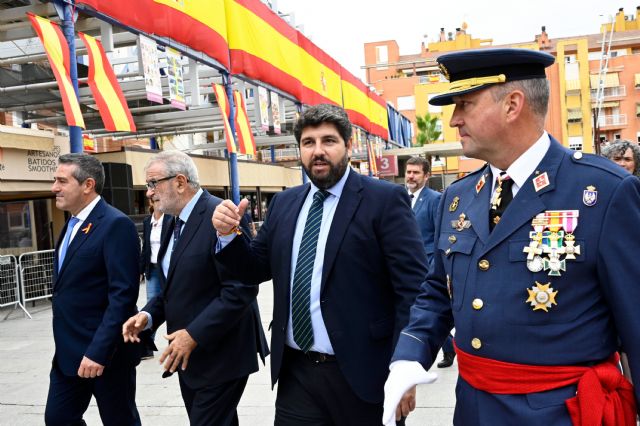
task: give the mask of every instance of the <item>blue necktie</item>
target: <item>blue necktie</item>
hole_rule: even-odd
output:
[[[180,236],[181,230],[181,228],[184,223],[180,218],[176,218],[174,225],[173,234],[173,239],[172,252],[175,250]]]
[[[71,217],[68,222],[66,232],[62,244],[59,249],[58,268],[58,272],[59,272],[64,261],[66,254],[70,241],[73,230],[76,225],[80,220],[76,217]]]
[[[309,351],[313,345],[314,341],[310,309],[310,292],[312,275],[323,211],[323,203],[329,193],[323,190],[319,190],[314,194],[314,198],[307,217],[298,253],[292,289],[292,324],[294,341],[305,353]]]

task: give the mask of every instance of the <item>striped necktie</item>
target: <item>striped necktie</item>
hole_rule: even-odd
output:
[[[292,289],[291,307],[292,311],[292,323],[294,342],[306,353],[313,347],[314,340],[310,309],[310,296],[311,282],[318,239],[323,213],[323,203],[329,193],[323,190],[319,190],[314,195],[312,204],[308,213],[298,253],[296,264]]]

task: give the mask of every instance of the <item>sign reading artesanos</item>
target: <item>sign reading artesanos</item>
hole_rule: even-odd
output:
[[[3,125],[0,129],[0,180],[33,181],[51,181],[57,166],[57,160],[60,155],[69,152],[69,138],[62,136],[54,136],[53,133],[28,129],[10,128]]]

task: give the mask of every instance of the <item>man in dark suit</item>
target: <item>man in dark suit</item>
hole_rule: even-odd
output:
[[[83,154],[67,154],[59,157],[52,190],[56,197],[56,206],[72,215],[64,228],[56,246],[52,303],[53,307],[53,328],[56,351],[53,359],[45,417],[46,425],[85,425],[82,417],[93,395],[96,400],[102,421],[106,425],[139,425],[140,421],[135,402],[136,381],[135,368],[140,359],[140,345],[125,345],[120,336],[121,327],[125,320],[135,313],[138,294],[138,273],[139,243],[135,226],[129,218],[105,202],[100,196],[104,182],[104,169],[95,157]]]
[[[421,233],[430,268],[433,269],[434,253],[434,246],[435,230],[437,211],[441,196],[441,193],[434,191],[427,186],[430,175],[430,163],[426,158],[420,157],[412,157],[407,160],[405,171],[405,184],[408,190],[412,204],[412,208],[416,217]],[[438,368],[444,368],[452,366],[455,356],[455,352],[453,346],[453,336],[450,334],[445,341],[442,347],[443,353],[443,358],[437,365]]]
[[[430,163],[426,158],[420,157],[411,157],[406,161],[405,176],[405,182],[411,201],[411,206],[416,217],[421,234],[424,247],[430,267],[433,265],[435,224],[438,206],[441,197],[440,193],[429,188],[427,184],[430,176]]]
[[[272,382],[279,382],[276,406],[276,425],[379,425],[382,412],[383,387],[394,342],[408,318],[408,311],[427,272],[427,263],[418,228],[410,207],[408,193],[400,186],[362,176],[348,167],[352,128],[344,109],[330,105],[317,105],[303,112],[294,129],[300,147],[301,163],[311,182],[276,194],[269,207],[267,216],[254,241],[237,233],[237,227],[247,205],[243,200],[237,208],[229,199],[218,206],[212,219],[220,237],[220,247],[216,257],[229,275],[247,282],[258,283],[274,279],[274,309],[272,327]]]
[[[150,215],[144,218],[143,223],[142,250],[140,260],[140,266],[139,270],[142,278],[146,278],[146,300],[148,302],[161,293],[161,272],[158,260],[158,256],[162,241],[164,240],[170,231],[172,223],[173,217],[154,208],[154,201],[149,197],[150,209]],[[153,349],[148,347],[141,359],[146,359],[153,358]],[[152,334],[150,339],[155,340],[155,334]]]
[[[640,394],[640,325],[638,314],[640,265],[635,251],[629,245],[640,240],[640,181],[604,158],[566,149],[543,129],[550,95],[545,70],[555,59],[547,53],[522,49],[483,49],[450,53],[437,58],[442,71],[451,82],[450,91],[431,98],[433,105],[455,104],[450,126],[458,128],[465,156],[487,160],[486,166],[449,186],[443,196],[437,229],[435,265],[411,310],[411,320],[397,343],[387,387],[389,400],[385,402],[386,420],[391,421],[397,399],[430,367],[447,333],[456,325],[455,344],[460,375],[456,389],[456,407],[453,422],[457,425],[562,425],[594,424],[636,425],[636,403]],[[617,360],[620,349],[627,353],[636,390],[620,373]]]
[[[217,237],[210,220],[214,207],[222,201],[200,188],[197,170],[193,161],[188,155],[178,151],[164,151],[152,157],[145,168],[148,194],[161,211],[173,215],[172,231],[163,242],[158,257],[163,274],[162,293],[146,304],[140,313],[126,321],[122,330],[125,341],[137,341],[139,331],[149,328],[155,331],[166,320],[169,344],[159,360],[164,363],[165,375],[178,371],[181,390],[191,425],[238,425],[236,409],[250,374],[258,370],[257,352],[263,358],[268,354],[255,299],[258,288],[238,281],[221,279],[214,260]]]

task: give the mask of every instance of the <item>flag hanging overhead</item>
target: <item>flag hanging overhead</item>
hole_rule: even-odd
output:
[[[104,124],[106,129],[110,131],[136,132],[136,128],[125,98],[121,89],[118,83],[117,78],[110,64],[100,41],[79,31],[79,35],[83,41],[87,49],[89,56],[89,69],[88,82],[94,97]]]
[[[230,107],[227,95],[225,89],[222,85],[214,83],[212,86],[215,94],[218,105],[219,105],[224,127],[225,136],[227,145],[227,150],[231,153],[236,153],[237,151],[236,145],[234,140],[229,121]]]
[[[256,149],[255,140],[250,125],[244,100],[242,94],[238,91],[234,89],[234,102],[236,111],[235,122],[236,131],[238,138],[240,152],[244,154],[255,155],[256,153]]]
[[[372,140],[368,140],[367,143],[369,166],[370,174],[373,176],[377,176],[378,173],[376,161],[376,151],[374,146],[374,142]]]
[[[28,13],[27,13],[32,25],[43,44],[50,63],[51,68],[54,74],[59,87],[68,126],[74,126],[85,127],[77,95],[76,94],[70,76],[70,54],[68,44],[59,26],[47,19]]]

